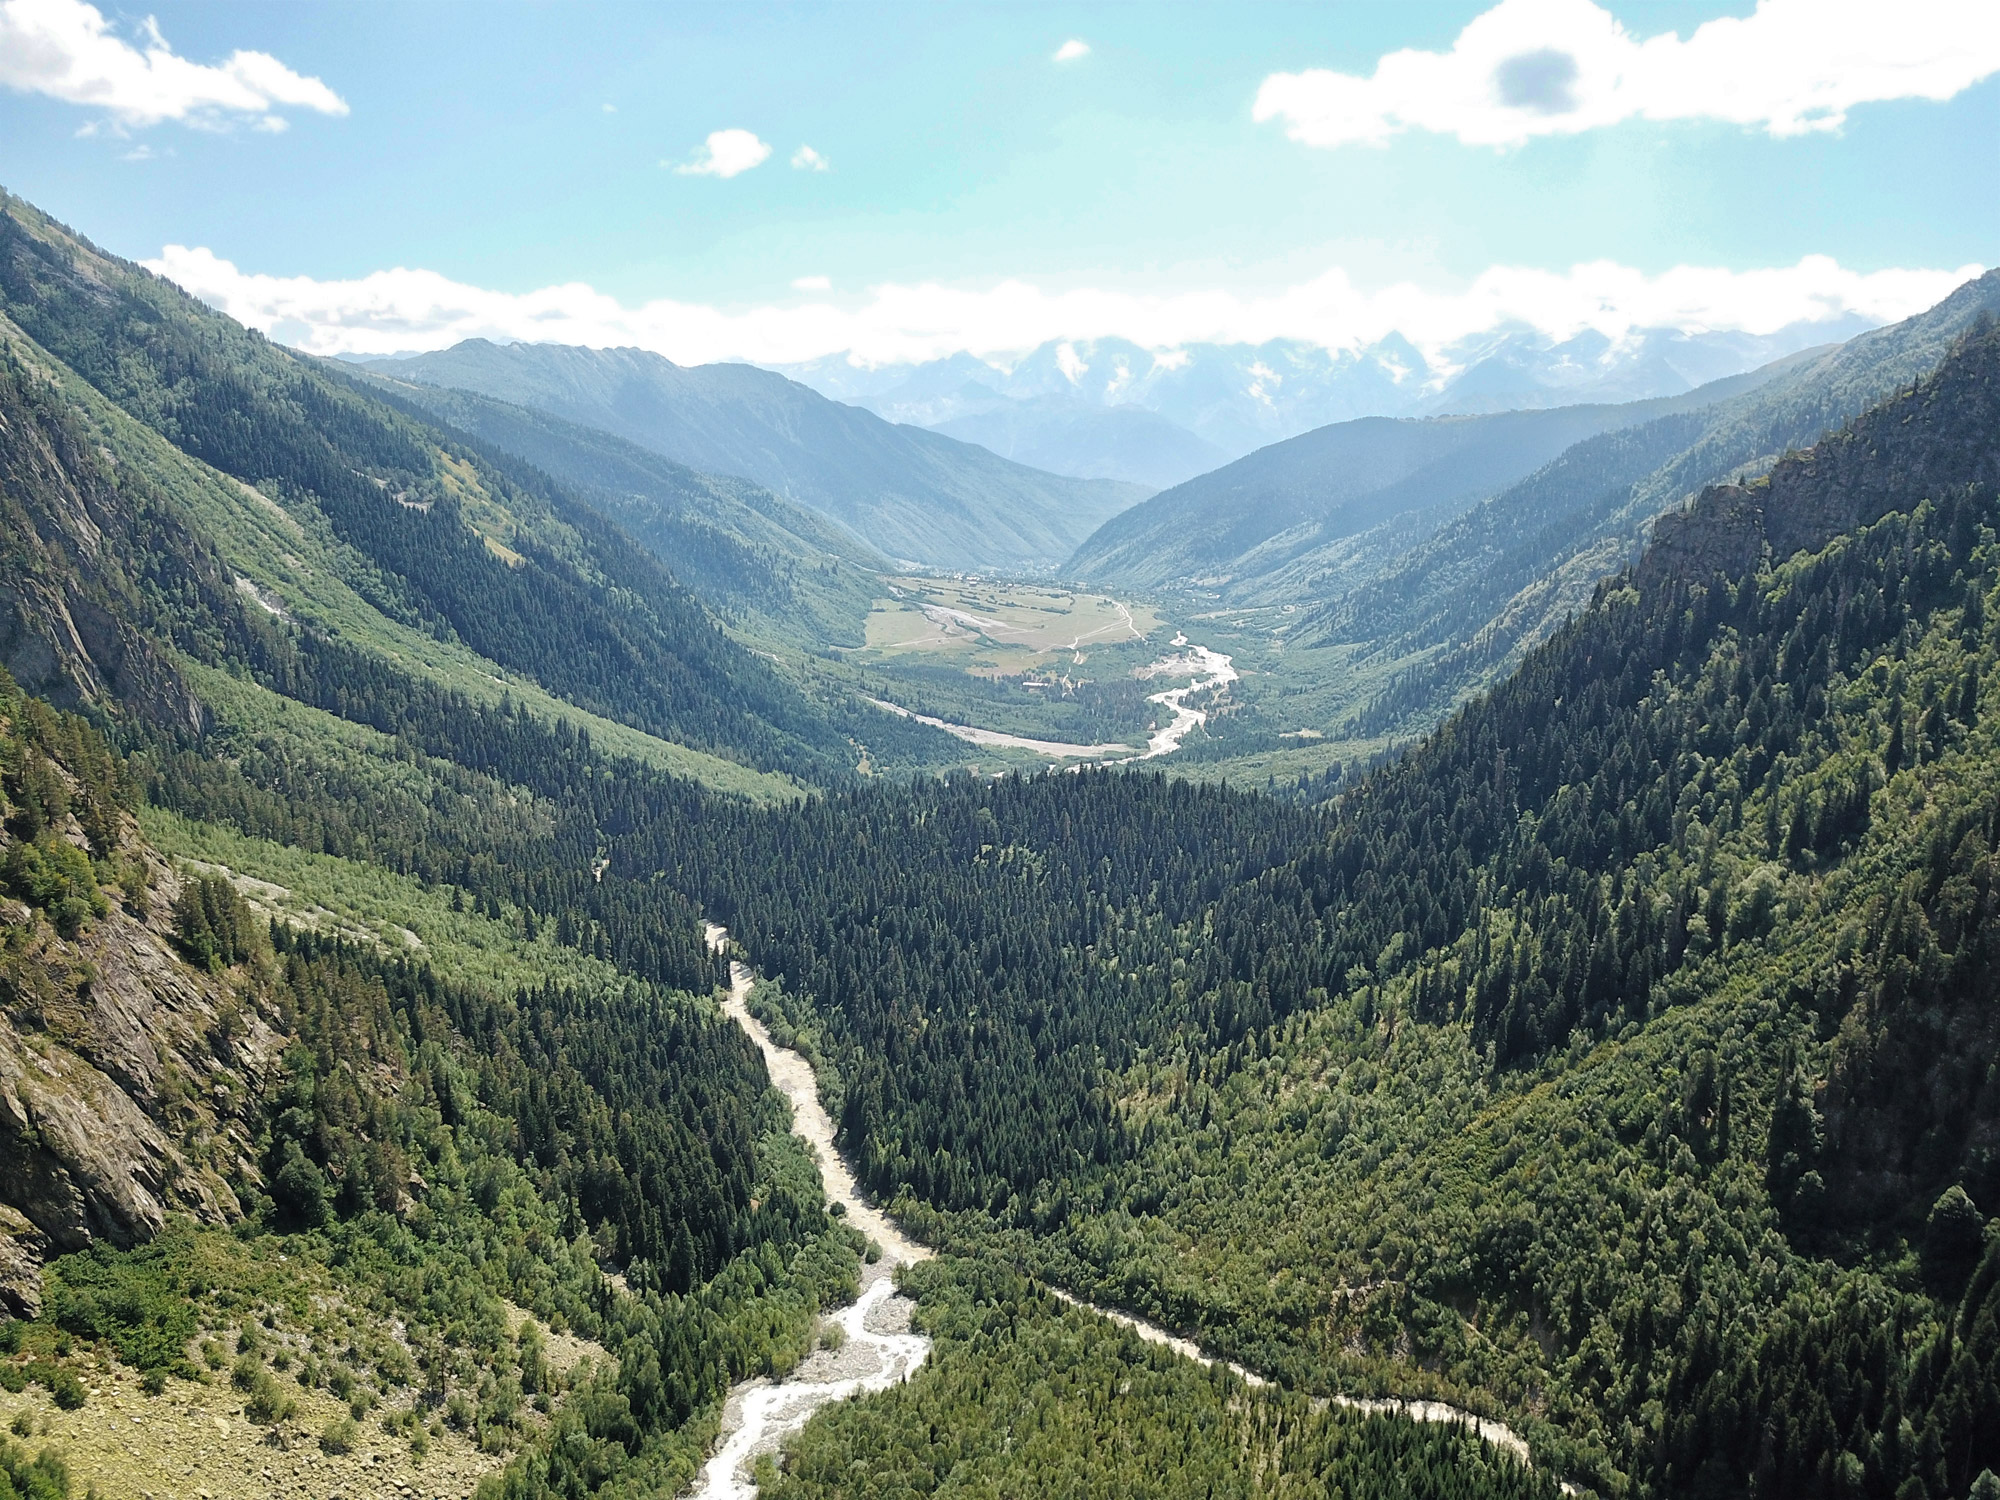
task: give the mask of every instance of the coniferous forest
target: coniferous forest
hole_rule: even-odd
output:
[[[0,209],[0,544],[5,556],[0,985],[0,1199],[32,1273],[0,1266],[0,1384],[69,1411],[118,1368],[162,1392],[221,1389],[273,1443],[347,1454],[366,1428],[414,1462],[483,1464],[482,1497],[675,1494],[700,1466],[733,1382],[791,1371],[856,1287],[868,1242],[832,1214],[757,1050],[713,1002],[729,974],[702,929],[718,922],[766,979],[757,1013],[806,1055],[862,1185],[941,1255],[906,1276],[934,1354],[907,1385],[827,1410],[761,1476],[763,1494],[1549,1495],[1959,1497],[2000,1491],[2000,994],[2000,330],[1976,326],[1933,371],[1817,443],[1663,517],[1644,556],[1433,734],[1320,803],[1137,770],[937,776],[938,737],[747,650],[674,573],[558,480],[241,328],[9,198]],[[1532,1468],[1462,1427],[1328,1405],[1328,1399],[1439,1398],[1523,1434]],[[1143,1315],[1269,1378],[1258,1386],[1130,1337],[1050,1289]],[[91,1101],[136,1166],[90,1174],[62,1124],[66,1098]],[[77,1493],[58,1462],[0,1448],[0,1495]]]

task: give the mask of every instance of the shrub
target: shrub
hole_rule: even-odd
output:
[[[245,1354],[236,1362],[231,1382],[247,1396],[244,1413],[249,1420],[260,1425],[272,1425],[296,1414],[297,1404],[283,1395],[276,1381],[255,1355]]]
[[[346,1455],[352,1451],[358,1439],[358,1429],[351,1417],[340,1417],[328,1423],[319,1436],[319,1445],[323,1452],[336,1456]]]
[[[0,870],[13,893],[28,904],[44,909],[64,938],[75,938],[92,919],[104,916],[110,905],[99,888],[87,854],[60,838],[45,836],[33,842],[18,842],[10,849]]]
[[[87,1401],[87,1391],[78,1377],[67,1367],[44,1363],[34,1370],[35,1378],[47,1387],[57,1407],[66,1411],[73,1411],[81,1408]]]
[[[195,1328],[192,1302],[176,1287],[173,1244],[157,1241],[152,1247],[121,1253],[104,1244],[57,1260],[45,1274],[46,1316],[63,1332],[96,1342],[110,1342],[125,1363],[143,1371],[159,1369],[188,1374],[184,1349]]]
[[[46,1448],[31,1461],[25,1450],[10,1440],[0,1438],[0,1493],[10,1492],[24,1500],[66,1500],[70,1493],[70,1482],[66,1467],[53,1449]]]

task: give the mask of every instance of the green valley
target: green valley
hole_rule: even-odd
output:
[[[1054,1495],[1219,1500],[1993,1499],[2000,1468],[2000,272],[1964,273],[1932,309],[1829,346],[1744,332],[1734,373],[1711,379],[1717,343],[1643,332],[1583,370],[1584,336],[1515,371],[1423,350],[1460,388],[1622,390],[1617,400],[1321,425],[1163,491],[1042,472],[746,364],[472,334],[368,362],[296,352],[9,194],[0,203],[0,1500],[430,1495],[482,1500],[913,1500]],[[1061,341],[1005,373],[958,350],[896,399],[1072,446],[1120,433],[1120,463],[1180,473],[1202,442],[1135,400],[1187,366],[1188,421],[1239,426],[1312,361],[1203,397],[1219,355],[1139,373],[1110,338]],[[659,182],[720,193],[774,148],[732,127]],[[816,149],[798,146],[791,191],[845,189]],[[1385,338],[1352,388],[1417,378]],[[818,376],[897,390],[858,354]],[[396,271],[366,296],[458,295]],[[943,309],[971,293],[936,287],[869,292]],[[799,276],[830,319],[847,287]],[[230,296],[311,296],[247,277]],[[608,307],[561,288],[543,312]]]

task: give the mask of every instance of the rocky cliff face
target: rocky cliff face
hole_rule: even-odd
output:
[[[1989,318],[1978,323],[1936,373],[1804,452],[1781,459],[1766,478],[1747,485],[1715,485],[1702,492],[1686,510],[1661,516],[1638,574],[1641,585],[1671,577],[1699,583],[1717,574],[1734,579],[1750,571],[1767,553],[1774,562],[1824,546],[1835,537],[1950,491],[2000,486],[2000,459],[1989,435],[2000,430],[2000,327]]]
[[[229,976],[197,972],[176,955],[169,934],[171,904],[180,889],[178,877],[121,816],[111,859],[123,870],[122,889],[101,918],[66,938],[48,912],[20,899],[0,899],[0,1306],[31,1314],[39,1304],[39,1267],[48,1256],[82,1249],[100,1239],[122,1246],[149,1239],[175,1211],[217,1223],[241,1212],[230,1183],[258,1180],[250,1145],[260,1097],[285,1041]],[[91,847],[77,816],[39,834],[43,848],[52,836],[83,853]],[[22,842],[17,820],[0,838],[0,863]]]
[[[0,317],[0,662],[22,687],[65,707],[113,700],[151,720],[198,731],[203,723],[201,706],[169,661],[131,622],[146,615],[145,591],[137,580],[150,574],[154,590],[226,593],[219,564],[186,535],[166,508],[152,503],[137,476],[121,476],[109,454],[92,444],[64,408],[52,374],[36,364],[36,350]]]

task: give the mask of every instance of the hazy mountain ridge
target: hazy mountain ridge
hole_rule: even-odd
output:
[[[1825,323],[1802,323],[1764,335],[1641,328],[1615,341],[1591,330],[1560,341],[1516,326],[1462,339],[1432,360],[1396,334],[1356,351],[1331,352],[1316,344],[1282,339],[1255,346],[1198,343],[1159,352],[1119,339],[1050,341],[1010,365],[962,353],[924,364],[865,368],[837,354],[783,371],[835,399],[864,406],[891,420],[946,430],[975,441],[999,438],[1016,454],[1035,453],[1063,472],[1100,472],[1152,483],[1174,484],[1260,448],[1329,424],[1367,417],[1482,414],[1580,404],[1621,403],[1674,395],[1859,332],[1868,325],[1852,317]],[[1181,440],[1139,460],[1117,456],[1131,421],[1111,414],[1136,407],[1195,436],[1205,448]]]
[[[465,389],[612,433],[698,470],[744,477],[832,519],[885,557],[953,568],[1034,567],[1057,563],[1100,521],[1144,497],[1142,488],[1110,480],[1084,480],[1049,474],[922,428],[899,426],[827,398],[776,373],[740,363],[681,368],[657,355],[634,349],[600,350],[470,340],[446,351],[365,366],[393,378]]]
[[[1968,328],[2000,311],[2000,270],[1963,285],[1934,308],[1826,351],[1795,358],[1769,381],[1701,412],[1677,414],[1581,443],[1538,472],[1455,520],[1306,623],[1304,631],[1394,655],[1434,653],[1362,716],[1362,727],[1377,731],[1390,724],[1424,723],[1456,695],[1487,681],[1586,599],[1597,580],[1638,554],[1655,518],[1718,479],[1760,472],[1787,451],[1807,446],[1934,368]]]
[[[836,777],[853,765],[857,743],[910,744],[909,730],[851,698],[809,699],[761,658],[729,638],[659,561],[548,476],[509,457],[472,450],[368,394],[348,378],[279,349],[140,269],[104,255],[15,198],[0,218],[0,309],[23,329],[21,354],[78,388],[52,397],[103,435],[64,448],[82,472],[110,469],[109,497],[106,527],[129,537],[130,562],[104,608],[124,632],[174,645],[214,664],[230,658],[331,707],[354,672],[450,682],[481,695],[508,672],[578,710],[693,750],[704,756],[782,775],[816,763]],[[47,514],[26,519],[54,577],[87,578],[99,565],[91,536]],[[47,608],[37,614],[37,685],[116,676],[112,664],[83,662],[57,644],[74,631]]]
[[[874,575],[890,565],[846,529],[747,480],[701,473],[608,433],[470,392],[335,367],[438,423],[534,465],[573,490],[635,537],[713,609],[811,647],[859,644],[877,586]]]
[[[1368,418],[1333,425],[1278,443],[1153,497],[1106,523],[1070,558],[1066,569],[1079,577],[1145,589],[1197,586],[1232,599],[1275,599],[1314,571],[1313,554],[1388,522],[1422,515],[1434,527],[1530,473],[1582,440],[1740,393],[1777,373],[1769,369],[1724,379],[1687,394],[1619,405],[1583,405],[1487,415],[1396,419]],[[1343,558],[1341,572],[1353,573],[1356,560]]]

